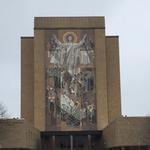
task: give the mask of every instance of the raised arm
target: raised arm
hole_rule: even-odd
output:
[[[87,34],[85,34],[82,39],[77,45],[75,48],[79,48],[80,47],[84,44],[87,37]]]
[[[79,43],[79,45],[83,45],[81,44],[85,43],[85,39],[87,38],[87,34],[85,34],[82,39]]]
[[[58,40],[55,34],[52,35],[52,36],[55,42],[58,46],[61,46],[62,43]]]

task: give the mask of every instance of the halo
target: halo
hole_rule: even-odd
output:
[[[77,42],[77,37],[76,33],[72,32],[66,32],[63,36],[63,40],[65,43],[68,42],[68,38],[67,40],[68,36],[72,36],[73,39],[72,42],[75,43]]]

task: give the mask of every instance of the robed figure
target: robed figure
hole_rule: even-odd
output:
[[[75,35],[71,33],[65,36],[65,38],[64,43],[60,42],[56,36],[57,35],[52,35],[51,42],[52,48],[53,46],[51,54],[49,55],[50,59],[50,63],[51,63],[58,66],[66,66],[70,74],[74,74],[78,73],[78,65],[82,64],[85,65],[90,64],[91,62],[90,57],[88,53],[90,43],[89,42],[87,39],[87,34],[85,34],[80,42],[75,42]]]

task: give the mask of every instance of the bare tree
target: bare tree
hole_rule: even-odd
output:
[[[6,107],[2,104],[0,102],[0,118],[4,118],[7,117],[7,111]]]

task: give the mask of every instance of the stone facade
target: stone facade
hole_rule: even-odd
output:
[[[32,124],[34,124],[34,41],[33,37],[29,37],[23,38],[22,36],[21,41],[21,75],[21,117],[26,119],[26,120]]]
[[[109,37],[105,36],[105,32],[104,17],[64,17],[66,18],[58,17],[35,17],[34,39],[22,38],[22,60],[26,60],[26,58],[30,58],[34,60],[34,67],[33,65],[33,61],[31,62],[32,64],[27,66],[25,63],[22,63],[22,67],[27,69],[21,74],[28,74],[24,79],[22,75],[22,88],[24,91],[28,91],[28,93],[22,92],[22,117],[24,117],[30,121],[32,116],[34,119],[34,123],[35,127],[42,131],[46,131],[46,110],[45,75],[45,34],[48,30],[71,31],[94,30],[95,54],[95,64],[96,68],[95,70],[96,82],[95,80],[96,86],[96,111],[97,129],[101,130],[108,125],[108,123],[121,116],[121,111],[120,88],[119,65],[119,54],[118,37]],[[27,80],[29,81],[28,76],[31,78],[30,73],[32,73],[32,82],[24,82]],[[61,131],[62,130],[69,130],[66,128],[62,127]],[[28,69],[33,71],[33,67],[35,72],[29,72]],[[31,94],[34,90],[34,99]],[[34,44],[31,48],[31,40]],[[27,51],[32,51],[32,55]],[[34,104],[34,113],[32,110]],[[30,106],[27,105],[31,102]]]
[[[93,150],[105,149],[118,150],[126,150],[135,149],[148,150],[150,144],[149,140],[150,136],[149,127],[150,123],[150,119],[146,117],[122,117],[121,112],[120,76],[119,61],[119,36],[105,36],[105,30],[104,17],[35,17],[34,24],[34,37],[21,37],[21,118],[25,119],[0,119],[0,149],[39,149],[46,150],[50,149],[55,150],[65,149],[78,150],[82,150],[86,149]],[[71,76],[69,81],[66,80],[70,78],[63,79],[67,73],[67,76]],[[67,106],[64,111],[62,105]],[[59,56],[63,56],[64,62],[60,61],[63,59]],[[59,77],[56,73],[60,71]],[[55,72],[50,72],[51,70],[55,70]],[[71,63],[75,61],[75,65]],[[64,102],[63,96],[66,98]]]
[[[150,128],[149,130],[150,118],[148,117],[122,117],[117,119],[111,123],[103,130],[103,135],[104,141],[106,145],[108,148],[117,147],[123,147],[140,146],[149,146],[150,144],[149,137],[150,139]]]
[[[20,119],[1,119],[0,122],[0,148],[3,149],[5,148],[10,149],[14,148],[17,149],[40,149],[40,132],[36,129],[30,124],[25,121],[26,120]]]

